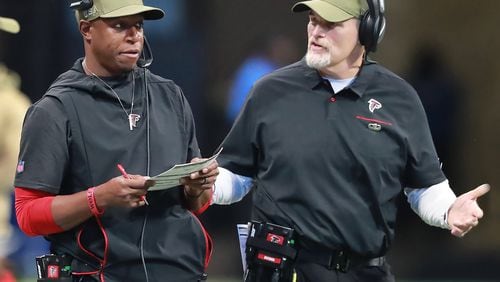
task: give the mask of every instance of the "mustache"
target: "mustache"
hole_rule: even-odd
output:
[[[331,46],[330,42],[326,39],[322,39],[324,38],[320,39],[310,39],[309,42],[309,46],[311,46],[313,44],[320,46],[324,48],[329,49]]]

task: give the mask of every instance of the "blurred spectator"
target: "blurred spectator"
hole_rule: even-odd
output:
[[[15,280],[10,264],[7,260],[7,256],[14,251],[13,245],[11,240],[13,229],[10,223],[11,211],[11,202],[12,186],[19,148],[20,133],[25,112],[30,104],[29,99],[22,94],[19,89],[19,78],[16,74],[11,72],[2,64],[0,64],[0,102],[0,127],[2,130],[0,137],[0,282],[6,282],[15,281]],[[15,20],[8,18],[0,17],[0,30],[6,31],[10,33],[17,33],[20,29],[19,24]]]
[[[413,58],[412,67],[408,74],[407,78],[410,84],[417,90],[427,115],[434,143],[439,157],[441,161],[444,165],[443,169],[447,172],[448,166],[454,162],[450,160],[454,142],[455,120],[458,104],[461,99],[461,92],[457,80],[453,75],[450,68],[447,67],[442,56],[436,47],[426,46],[422,46],[417,49]]]
[[[228,102],[226,110],[226,120],[230,125],[234,121],[244,103],[245,99],[253,84],[256,80],[278,68],[288,64],[297,59],[298,51],[292,40],[284,35],[273,35],[255,44],[251,44],[251,48],[254,48],[249,56],[244,60],[235,73],[233,82],[229,92]],[[262,45],[261,49],[255,46]]]

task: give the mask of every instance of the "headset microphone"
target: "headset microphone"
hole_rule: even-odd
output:
[[[141,55],[138,61],[137,62],[137,66],[143,68],[149,67],[152,63],[153,59],[153,56],[151,48],[148,41],[146,37],[144,35],[144,40],[143,49],[141,53]]]

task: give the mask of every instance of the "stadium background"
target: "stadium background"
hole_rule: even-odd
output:
[[[454,132],[446,147],[451,152],[443,164],[457,195],[485,182],[491,183],[493,190],[479,202],[487,215],[478,228],[462,239],[452,238],[448,232],[427,226],[416,217],[402,199],[395,244],[389,257],[396,275],[402,280],[469,281],[500,281],[500,224],[500,195],[497,191],[500,184],[497,159],[500,155],[500,115],[497,108],[500,103],[500,61],[497,56],[500,45],[498,8],[500,1],[494,0],[470,1],[442,0],[386,0],[387,32],[378,52],[372,57],[405,78],[414,66],[414,56],[420,47],[425,46],[434,50],[462,90],[448,100],[450,107],[455,107],[457,113],[448,125]],[[186,0],[145,0],[145,4],[158,5],[165,9],[167,16],[163,20],[145,25],[146,33],[152,45],[155,59],[151,70],[163,76],[174,79],[184,90],[193,108],[197,123],[199,141],[204,155],[211,154],[230,127],[223,117],[228,89],[236,69],[248,54],[248,49],[259,48],[257,39],[267,34],[282,34],[291,37],[300,51],[297,61],[303,55],[306,45],[306,14],[291,14],[290,8],[294,1],[286,0],[210,0],[206,1]],[[22,26],[22,32],[16,36],[0,33],[0,60],[22,76],[22,90],[34,101],[39,99],[51,82],[71,65],[75,59],[83,54],[81,41],[67,1],[57,0],[31,1],[27,0],[0,0],[0,15],[17,18]],[[246,198],[243,202],[227,207],[212,207],[202,218],[215,242],[215,250],[209,270],[209,281],[237,281],[241,271],[235,224],[248,219],[250,199]],[[28,258],[19,267],[20,271],[29,275],[33,270]]]

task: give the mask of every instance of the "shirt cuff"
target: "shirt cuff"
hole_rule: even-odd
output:
[[[450,207],[456,199],[456,196],[449,185],[448,179],[442,182],[431,186],[427,188],[418,188],[420,189],[406,188],[404,191],[407,197],[407,199],[415,213],[418,214],[423,221],[430,225],[439,227],[445,229],[450,229],[450,228],[447,222],[447,214]]]
[[[240,201],[244,196],[248,194],[251,188],[253,183],[253,178],[236,174],[222,167],[219,167],[219,174],[216,179],[214,192],[212,198],[212,203],[222,205],[227,205],[236,202]]]

